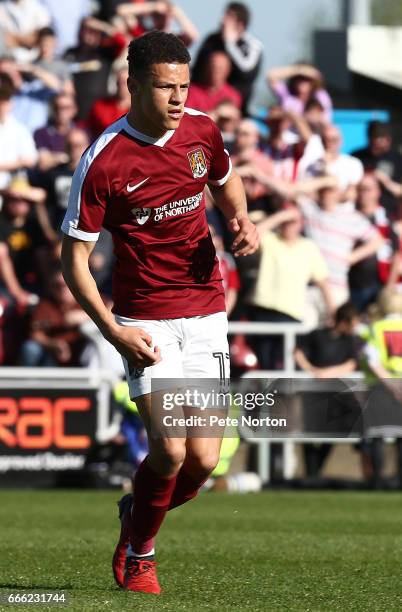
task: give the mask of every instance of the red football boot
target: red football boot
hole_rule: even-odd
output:
[[[131,556],[127,561],[127,566],[124,581],[124,588],[131,591],[146,593],[159,594],[162,592],[156,574],[156,562],[144,559],[137,559]]]
[[[131,494],[127,494],[118,502],[119,512],[119,518],[121,522],[121,527],[120,536],[113,556],[112,565],[114,577],[116,582],[120,587],[124,587],[124,576],[125,570],[127,549],[129,544],[130,532],[131,506],[132,508],[133,497]]]

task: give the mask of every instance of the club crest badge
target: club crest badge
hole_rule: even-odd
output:
[[[207,164],[205,156],[203,151],[201,147],[191,151],[187,154],[189,162],[190,167],[194,178],[200,178],[204,176],[207,172]]]
[[[143,208],[133,208],[131,211],[133,214],[136,220],[139,225],[144,225],[148,220],[151,214],[151,209]]]

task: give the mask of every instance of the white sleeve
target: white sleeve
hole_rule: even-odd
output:
[[[47,8],[43,4],[38,2],[36,8],[35,13],[35,17],[36,25],[35,29],[40,29],[51,25],[51,17],[49,12]]]
[[[225,41],[225,49],[232,60],[241,71],[246,72],[253,70],[256,66],[261,56],[263,46],[260,41],[252,36],[247,34],[248,35],[244,35],[244,39],[247,44],[247,53],[244,53],[242,49],[235,42],[229,41]]]
[[[362,180],[364,173],[364,168],[362,162],[357,158],[350,156],[349,159],[350,168],[349,179],[349,183],[352,185],[357,185]]]
[[[32,160],[36,162],[38,157],[37,149],[32,135],[28,129],[24,126],[20,124],[18,131],[16,135],[16,141],[18,152],[19,157],[23,159],[27,159]]]

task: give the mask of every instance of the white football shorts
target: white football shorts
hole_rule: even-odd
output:
[[[213,314],[175,319],[153,320],[133,319],[116,315],[117,323],[124,326],[131,326],[140,328],[147,332],[152,338],[152,349],[155,345],[160,348],[162,359],[158,364],[141,369],[130,367],[123,356],[123,361],[131,400],[151,392],[151,380],[156,379],[192,379],[205,378],[223,381],[227,381],[230,377],[230,366],[228,340],[227,341],[228,323],[226,312],[221,312]]]

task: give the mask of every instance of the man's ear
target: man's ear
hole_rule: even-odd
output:
[[[130,93],[130,94],[135,95],[138,93],[139,88],[139,84],[138,80],[133,77],[134,76],[129,76],[127,80],[127,86]]]

